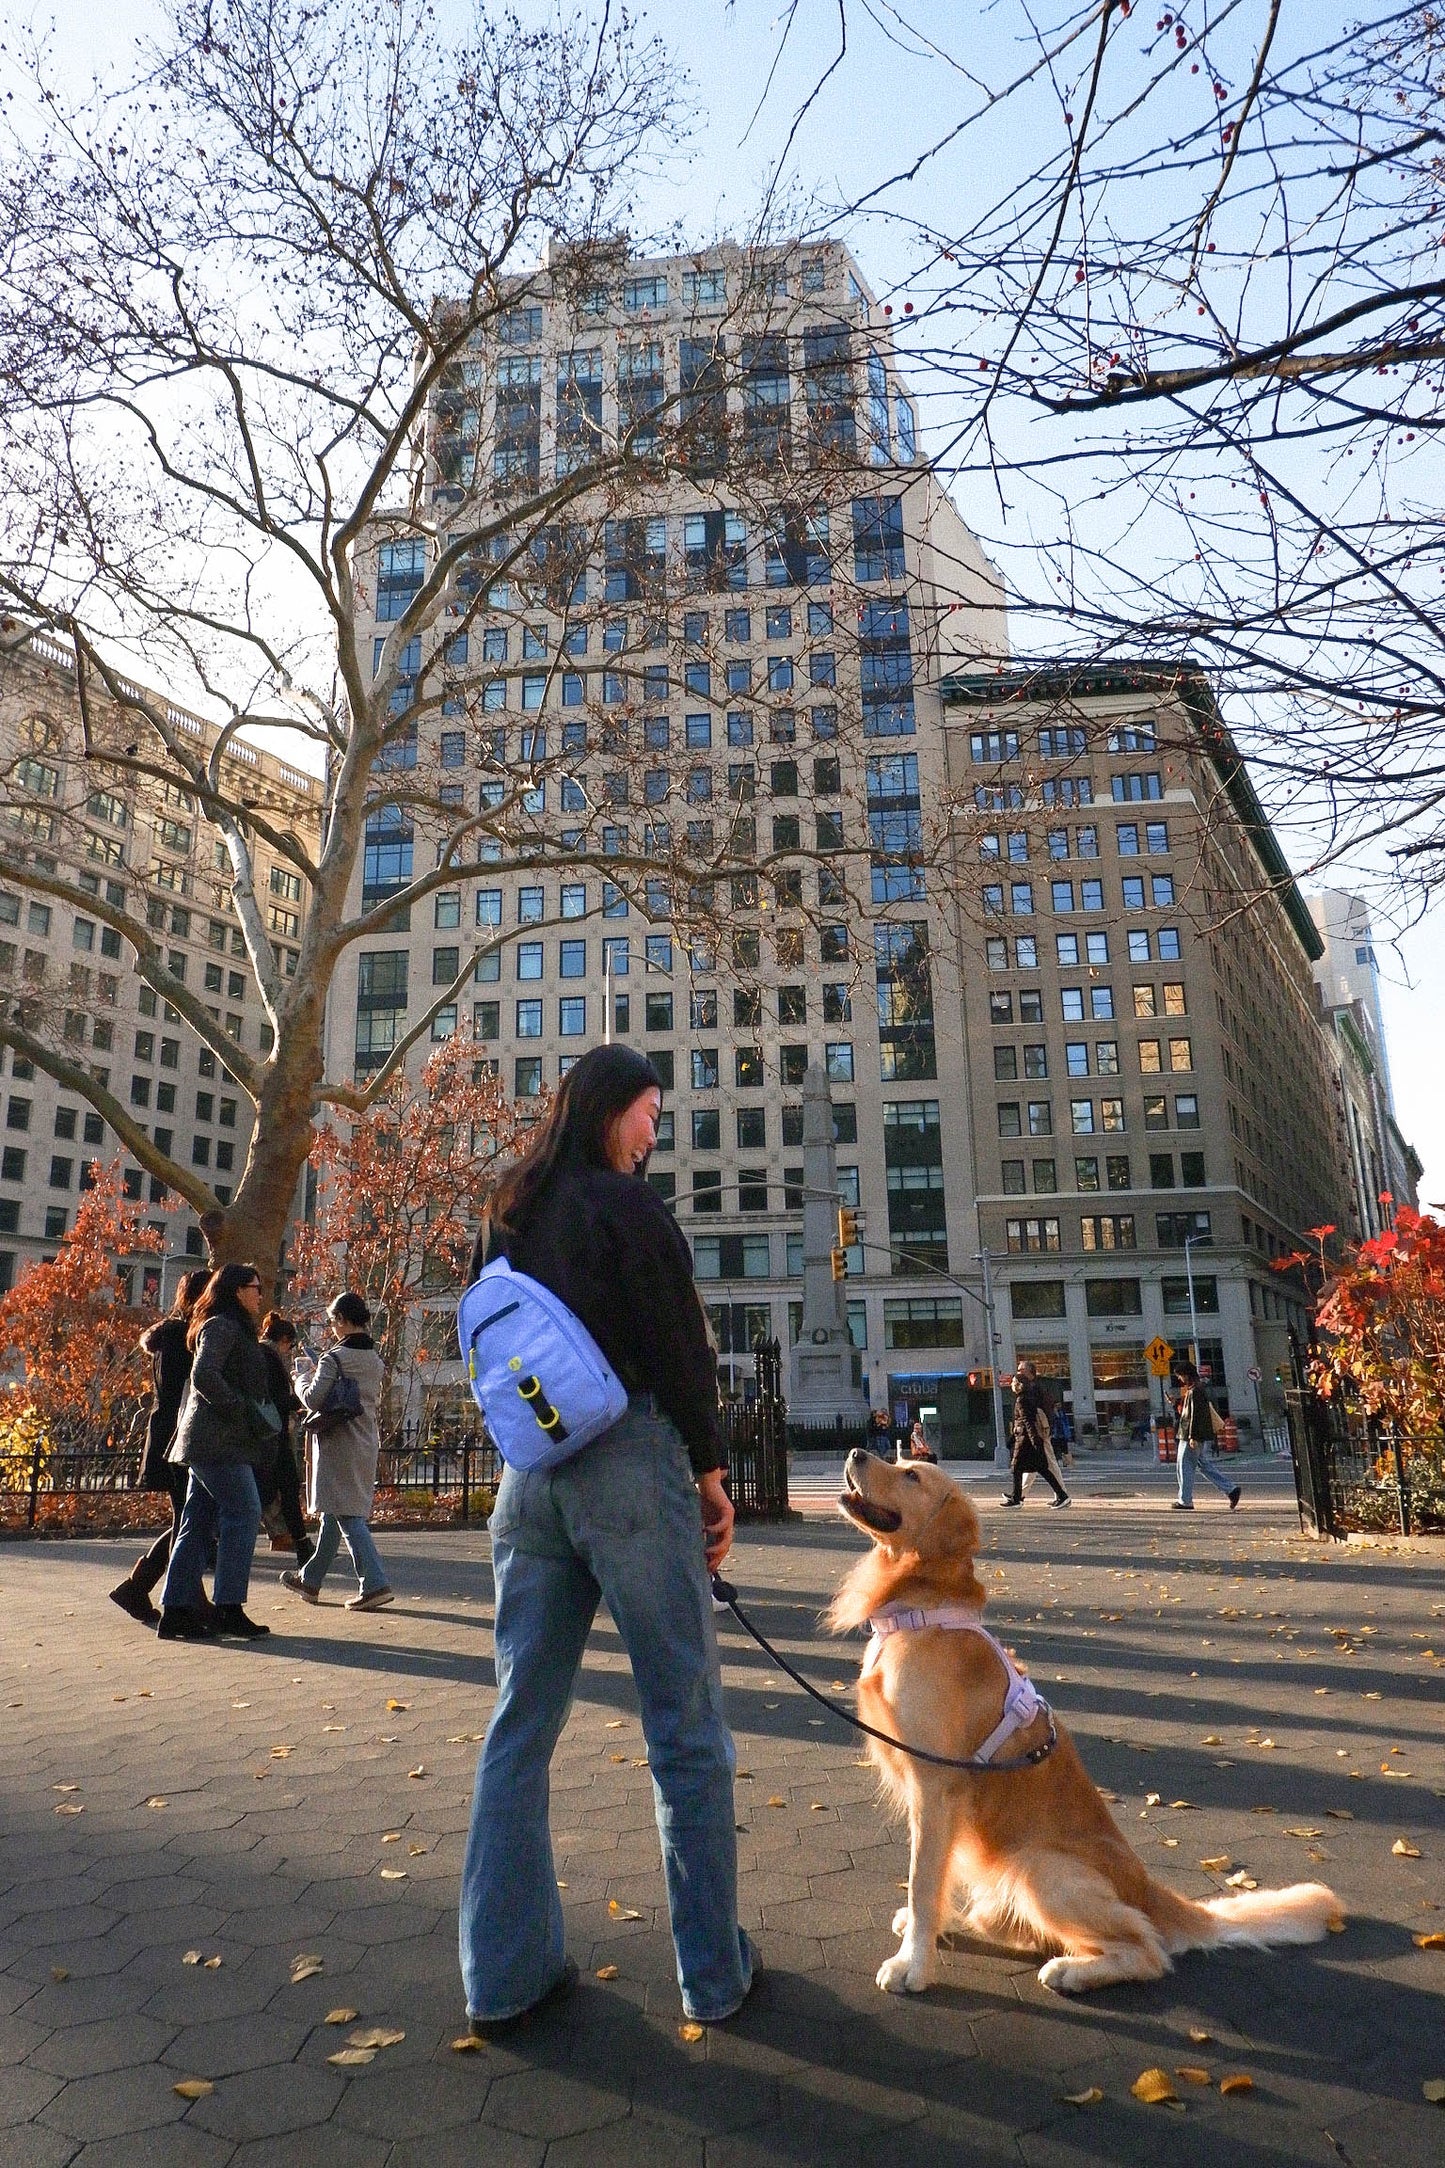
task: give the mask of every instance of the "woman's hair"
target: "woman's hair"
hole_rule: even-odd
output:
[[[204,1291],[212,1275],[208,1267],[190,1269],[182,1275],[177,1286],[170,1314],[177,1318],[186,1318]]]
[[[590,1048],[564,1077],[544,1121],[532,1133],[522,1157],[501,1176],[490,1195],[488,1207],[492,1221],[515,1228],[559,1168],[568,1162],[602,1168],[610,1167],[609,1136],[616,1122],[644,1092],[663,1089],[657,1070],[645,1056],[625,1046],[613,1045]]]
[[[201,1295],[191,1310],[187,1333],[187,1345],[195,1350],[203,1327],[211,1318],[221,1315],[233,1317],[251,1334],[255,1331],[254,1321],[237,1299],[239,1290],[250,1284],[263,1285],[260,1273],[253,1264],[233,1263],[221,1268],[210,1276]]]
[[[369,1324],[371,1313],[366,1303],[358,1293],[348,1290],[337,1296],[329,1306],[328,1315],[335,1323],[343,1324],[354,1330],[362,1330]]]
[[[279,1343],[295,1343],[298,1337],[297,1328],[291,1320],[278,1311],[272,1310],[265,1315],[260,1328],[260,1337],[264,1342]]]
[[[1192,1362],[1185,1361],[1175,1364],[1175,1373],[1181,1383],[1191,1386],[1197,1385],[1200,1381],[1198,1370]]]

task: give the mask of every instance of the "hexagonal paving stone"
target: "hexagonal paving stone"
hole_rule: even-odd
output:
[[[175,2028],[135,2013],[121,2017],[57,2028],[29,2057],[29,2065],[67,2079],[91,2076],[152,2062],[164,2052]]]
[[[150,2131],[180,2119],[188,2105],[171,2091],[175,2073],[155,2065],[140,2065],[71,2080],[42,2112],[39,2119],[71,2136],[88,2141]]]
[[[628,2114],[628,2096],[600,2085],[580,2082],[559,2069],[542,2068],[508,2073],[493,2080],[484,2111],[484,2122],[550,2141],[603,2128]]]
[[[346,2080],[340,2072],[287,2063],[255,2067],[219,2081],[213,2093],[195,2104],[191,2119],[204,2129],[238,2141],[300,2133],[329,2119],[345,2089]],[[304,2158],[304,2142],[298,2137],[295,2141]]]

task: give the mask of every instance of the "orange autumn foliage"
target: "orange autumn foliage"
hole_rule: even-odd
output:
[[[417,1311],[433,1307],[438,1313],[436,1335],[427,1334],[423,1348],[456,1353],[452,1318],[487,1190],[536,1110],[523,1121],[495,1075],[488,1072],[485,1049],[467,1033],[458,1033],[438,1047],[415,1078],[399,1072],[378,1104],[361,1117],[341,1117],[321,1130],[310,1159],[319,1179],[317,1217],[295,1232],[293,1288],[298,1309],[317,1313],[343,1287],[360,1292],[373,1312],[372,1333],[385,1365],[382,1406],[390,1404],[392,1379],[418,1355]]]
[[[92,1445],[108,1439],[118,1419],[127,1419],[149,1388],[149,1363],[138,1347],[140,1333],[155,1315],[130,1306],[125,1278],[128,1260],[164,1251],[165,1238],[147,1225],[147,1207],[125,1196],[118,1160],[105,1167],[94,1164],[92,1186],[82,1192],[73,1227],[61,1240],[54,1259],[32,1264],[0,1302],[0,1367],[16,1376],[4,1392],[5,1428],[25,1427],[52,1446],[68,1443]]]

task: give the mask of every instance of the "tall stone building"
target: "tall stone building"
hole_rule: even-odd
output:
[[[1333,1120],[1334,1061],[1311,974],[1323,947],[1200,674],[1120,666],[953,674],[942,685],[950,776],[989,824],[959,848],[958,907],[975,930],[964,993],[970,1074],[968,1106],[984,1238],[1003,1263],[1006,1356],[1029,1354],[1070,1402],[1079,1426],[1128,1431],[1160,1407],[1143,1349],[1159,1336],[1181,1352],[1194,1340],[1214,1386],[1246,1427],[1280,1408],[1276,1371],[1288,1371],[1287,1328],[1304,1326],[1303,1283],[1271,1268],[1298,1248],[1305,1229],[1339,1221],[1343,1180]]]
[[[120,783],[84,762],[72,666],[64,648],[37,634],[0,655],[0,815],[8,856],[22,850],[35,868],[59,875],[80,893],[136,914],[164,941],[167,967],[196,989],[229,1038],[257,1054],[266,1027],[230,890],[226,852],[180,784]],[[228,1070],[136,973],[134,953],[119,933],[76,903],[32,893],[0,874],[0,998],[23,1004],[35,1028],[117,1094],[166,1151],[205,1172],[225,1204],[245,1163],[253,1111]],[[0,1100],[0,1287],[9,1287],[25,1263],[51,1254],[72,1223],[90,1162],[114,1158],[118,1140],[83,1099],[24,1058],[5,1052]],[[167,1252],[140,1260],[135,1299],[169,1301],[185,1259],[204,1259],[205,1247],[196,1218],[136,1165],[125,1164],[126,1193],[154,1205]],[[260,787],[314,851],[320,823],[320,782],[238,738],[222,757],[239,794]],[[283,970],[293,968],[304,906],[299,876],[260,847],[256,878]],[[215,727],[167,702],[173,726],[214,743]]]
[[[1422,1164],[1400,1130],[1395,1108],[1380,987],[1377,949],[1368,905],[1362,896],[1328,889],[1309,901],[1311,913],[1321,938],[1321,953],[1315,964],[1315,977],[1335,1043],[1337,1074],[1335,1097],[1341,1151],[1350,1173],[1349,1198],[1351,1212],[1346,1231],[1358,1238],[1372,1236],[1391,1223],[1395,1204],[1417,1206]]]
[[[427,477],[441,535],[453,504],[569,473],[580,449],[653,427],[666,454],[642,499],[572,505],[555,543],[501,581],[484,565],[459,582],[452,627],[489,577],[485,612],[412,648],[397,708],[439,654],[444,691],[383,755],[383,769],[450,809],[512,807],[508,847],[488,840],[485,865],[343,961],[332,988],[330,1065],[371,1074],[480,938],[493,937],[464,996],[443,1006],[433,1034],[471,1024],[517,1095],[532,1096],[604,1033],[645,1050],[669,1085],[652,1180],[676,1204],[720,1346],[725,1380],[742,1387],[756,1336],[795,1337],[802,1311],[802,1081],[810,1063],[824,1065],[834,1099],[840,1195],[867,1210],[867,1244],[852,1255],[847,1315],[862,1361],[858,1411],[885,1398],[889,1373],[968,1368],[986,1345],[960,1278],[977,1247],[968,1136],[942,1103],[961,1100],[965,1050],[944,866],[928,861],[945,783],[938,681],[949,667],[1003,653],[1006,623],[999,579],[918,454],[914,401],[896,366],[888,322],[848,251],[832,244],[617,262],[608,280],[579,290],[565,267],[526,283],[491,349],[464,366],[430,418]],[[359,888],[374,903],[422,866],[431,837],[399,793],[373,813]],[[389,540],[380,521],[374,563],[373,663],[426,573],[428,544]],[[682,904],[706,887],[710,904],[688,934]]]

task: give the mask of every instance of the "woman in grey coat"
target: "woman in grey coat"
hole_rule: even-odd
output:
[[[309,1381],[299,1385],[299,1399],[309,1418],[310,1509],[321,1517],[314,1551],[304,1568],[282,1572],[281,1582],[308,1603],[318,1603],[320,1588],[343,1540],[358,1576],[359,1592],[346,1603],[350,1610],[372,1610],[392,1603],[392,1592],[368,1525],[374,1492],[379,1448],[378,1405],[384,1365],[367,1330],[371,1313],[360,1295],[347,1291],[332,1301],[327,1316],[336,1344],[325,1353]],[[344,1380],[356,1409],[341,1419],[318,1422],[331,1395]]]
[[[244,1608],[261,1513],[257,1473],[268,1471],[276,1450],[281,1420],[269,1401],[269,1371],[256,1334],[263,1296],[261,1277],[253,1265],[231,1264],[213,1274],[191,1313],[186,1335],[193,1363],[168,1461],[189,1471],[187,1493],[166,1575],[158,1633],[159,1638],[207,1639],[216,1634],[251,1639],[267,1636],[270,1629],[248,1618]],[[204,1614],[202,1573],[212,1542],[216,1545],[213,1615]]]

